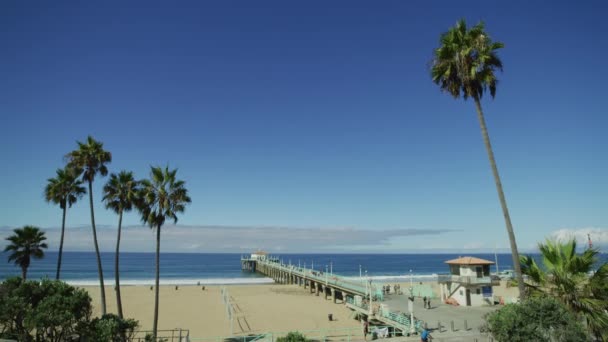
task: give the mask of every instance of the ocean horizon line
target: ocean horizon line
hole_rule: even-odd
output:
[[[314,255],[325,256],[330,255],[353,256],[360,255],[364,256],[387,255],[491,255],[511,255],[511,252],[478,251],[473,251],[469,252],[446,250],[440,251],[432,251],[428,250],[419,252],[341,252],[271,252],[267,250],[261,249],[259,251],[263,251],[273,256],[292,255]],[[241,252],[195,252],[173,251],[161,251],[160,254],[201,255],[249,255],[254,253],[257,251]],[[154,251],[147,252],[143,251],[120,251],[120,254],[155,254]],[[92,250],[65,250],[64,248],[63,253],[96,253]],[[115,254],[115,251],[100,251],[100,254]],[[519,251],[520,254],[541,254],[538,252],[531,253],[523,251]],[[58,253],[58,250],[50,249],[46,253]],[[600,252],[600,254],[605,254],[607,253]]]

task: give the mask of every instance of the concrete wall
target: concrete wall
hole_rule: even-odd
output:
[[[488,303],[483,296],[482,286],[469,286],[469,287],[455,283],[446,283],[442,284],[443,294],[444,297],[448,297],[450,293],[455,292],[450,296],[453,298],[462,306],[466,306],[467,302],[466,297],[466,290],[469,289],[470,291],[470,300],[471,306],[478,306],[487,305]]]

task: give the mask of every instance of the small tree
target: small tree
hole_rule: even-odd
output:
[[[0,284],[0,324],[3,328],[3,333],[0,337],[16,338],[20,341],[65,341],[86,331],[89,323],[91,312],[91,299],[85,290],[75,288],[60,281],[53,281],[46,279],[41,282],[25,281],[19,278],[11,278]]]
[[[608,315],[605,310],[608,309],[608,263],[599,264],[599,250],[589,248],[577,254],[577,241],[573,239],[566,241],[558,241],[548,240],[544,243],[539,243],[539,248],[542,258],[542,265],[537,264],[535,259],[531,256],[521,256],[522,273],[528,276],[525,285],[533,296],[545,295],[554,298],[563,304],[570,311],[578,317],[583,319],[588,328],[596,337],[608,340]],[[599,265],[598,270],[593,269]]]
[[[29,268],[32,258],[39,259],[44,258],[44,249],[48,248],[47,244],[44,241],[46,240],[45,233],[38,228],[33,226],[25,226],[22,228],[14,229],[14,234],[5,239],[11,243],[5,247],[5,252],[11,252],[8,258],[9,262],[13,261],[16,265],[20,267],[22,271],[22,276],[23,280],[26,280],[27,274],[27,269]]]
[[[33,281],[24,281],[20,278],[14,277],[0,283],[0,339],[5,338],[21,341],[95,341],[125,341],[131,338],[138,322],[131,319],[121,319],[115,315],[107,315],[91,320],[92,305],[90,296],[85,290],[75,288],[61,281],[54,281],[46,279],[41,282]]]
[[[310,341],[306,339],[305,335],[297,331],[293,332],[289,332],[285,337],[280,337],[275,340],[278,342],[305,342]]]
[[[106,342],[110,341],[112,342],[131,341],[134,335],[135,330],[138,326],[138,321],[131,319],[125,319],[113,314],[107,314],[100,318],[96,318],[91,322],[90,331],[92,336],[89,339],[89,341],[96,342]]]
[[[522,342],[534,341],[541,342],[555,342],[560,341],[569,342],[588,341],[589,337],[579,320],[560,303],[550,297],[537,297],[528,299],[520,303],[507,305],[500,309],[491,313],[486,316],[487,329],[497,341]]]

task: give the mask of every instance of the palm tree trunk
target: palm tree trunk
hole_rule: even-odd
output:
[[[22,267],[22,277],[24,283],[26,281],[27,271],[27,267]]]
[[[520,259],[513,229],[500,178],[491,145],[480,101],[478,97],[474,97],[475,102],[482,135],[490,163],[503,213],[508,234],[512,255],[513,267],[517,277],[519,293],[522,300],[525,298],[525,290],[522,272],[521,273]]]
[[[88,181],[89,193],[90,205],[91,217],[91,221],[93,234],[94,244],[97,260],[98,271],[100,282],[101,311],[102,315],[106,315],[106,302],[105,291],[102,266],[100,254],[97,239],[95,222],[94,215],[93,201],[92,182],[91,180]]]
[[[161,225],[158,225],[157,229],[156,240],[156,257],[155,292],[155,301],[154,316],[153,331],[153,335],[154,341],[156,341],[157,335],[158,320],[159,308],[159,279],[160,271],[159,273],[160,238]]]
[[[119,268],[119,255],[121,235],[121,226],[122,222],[123,210],[120,208],[119,217],[116,248],[115,257],[115,279],[116,291],[117,309],[120,319],[123,319],[123,315],[121,299],[120,286],[119,273],[120,275]]]
[[[58,258],[56,276],[56,280],[60,280],[60,272],[62,260],[62,253],[64,240],[65,224],[67,207],[67,203],[64,203],[63,213],[62,218],[62,225],[60,241],[59,247]]]

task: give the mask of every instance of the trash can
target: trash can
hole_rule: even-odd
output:
[[[328,314],[328,320],[331,321],[333,320],[333,314],[329,313],[331,314]]]

